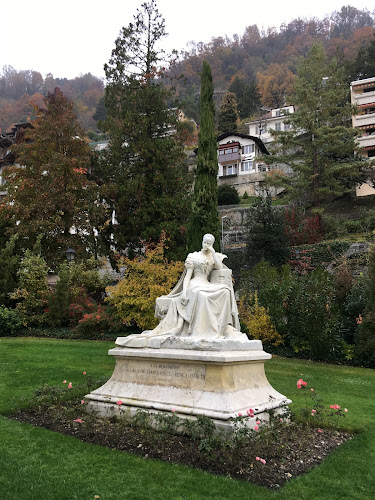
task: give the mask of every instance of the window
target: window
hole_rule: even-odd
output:
[[[275,126],[275,130],[277,131],[281,131],[281,123],[279,122],[280,123],[276,123]]]
[[[226,176],[227,174],[227,166],[223,166],[223,176]]]
[[[219,150],[219,155],[224,155],[225,151],[223,150]]]
[[[290,129],[292,128],[290,123],[285,123],[284,126],[284,131],[292,130]]]
[[[369,159],[371,157],[375,157],[375,150],[368,150],[368,155]]]
[[[253,161],[246,161],[241,163],[241,172],[250,171],[254,170],[253,169]]]
[[[254,153],[254,144],[250,144],[252,145],[247,145],[243,146],[243,154],[249,154]]]
[[[234,175],[236,173],[236,169],[235,165],[228,165],[227,168],[227,175]]]

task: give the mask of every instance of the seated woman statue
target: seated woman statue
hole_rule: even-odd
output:
[[[226,255],[215,252],[213,246],[215,239],[213,235],[207,234],[203,236],[202,250],[188,254],[185,263],[185,271],[176,286],[169,295],[157,298],[156,317],[163,318],[163,308],[167,310],[166,314],[155,329],[126,337],[118,338],[116,344],[131,347],[159,347],[163,341],[171,337],[185,337],[199,339],[228,339],[244,341],[248,340],[246,335],[240,332],[240,328],[237,308],[231,278],[231,272],[222,262]]]

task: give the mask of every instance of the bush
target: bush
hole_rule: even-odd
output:
[[[134,259],[124,258],[123,261],[126,267],[125,277],[116,286],[107,288],[109,295],[106,300],[109,304],[113,305],[119,317],[128,325],[136,325],[140,328],[145,329],[149,329],[153,328],[158,324],[158,320],[154,316],[155,304],[156,298],[169,293],[177,282],[184,269],[184,264],[181,262],[168,262],[164,255],[165,243],[165,238],[163,235],[156,246],[145,244],[145,255]]]
[[[269,310],[259,304],[257,292],[240,298],[239,305],[239,313],[241,324],[245,325],[247,332],[251,337],[276,346],[284,343],[281,337],[276,331],[269,314]]]
[[[19,281],[19,287],[9,296],[13,299],[17,301],[16,307],[23,319],[24,325],[40,325],[44,323],[45,319],[44,311],[47,304],[47,296],[48,292],[47,275],[48,267],[43,258],[38,255],[34,255],[31,251],[27,250],[24,258],[22,259],[18,273]]]
[[[235,205],[240,203],[240,200],[239,195],[237,190],[234,186],[226,185],[222,185],[218,187],[218,205]]]
[[[296,209],[292,209],[288,210],[285,210],[285,225],[289,241],[291,246],[296,246],[304,244],[312,244],[321,241],[322,237],[321,219],[319,215],[307,215]]]
[[[78,323],[74,329],[74,332],[81,337],[97,338],[99,336],[104,336],[105,334],[114,335],[124,332],[126,327],[113,308],[109,306],[104,306],[99,304],[93,312],[85,314],[82,319],[79,320]]]
[[[4,306],[0,306],[0,336],[14,335],[16,333],[22,330],[23,326],[22,318],[17,310],[8,309]]]

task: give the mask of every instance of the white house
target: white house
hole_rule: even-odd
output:
[[[235,132],[227,132],[217,137],[218,153],[218,185],[230,185],[235,187],[241,196],[245,191],[252,196],[261,194],[264,177],[265,172],[269,171],[269,168],[263,161],[259,160],[259,156],[270,154],[260,138],[249,135]]]
[[[271,130],[278,131],[286,131],[291,129],[291,125],[285,122],[289,114],[293,114],[296,108],[292,105],[279,108],[271,109],[268,112],[254,120],[244,123],[249,129],[249,135],[257,137],[267,146],[267,145],[275,140],[271,133]]]

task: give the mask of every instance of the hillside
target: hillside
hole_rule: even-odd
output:
[[[170,71],[171,76],[184,75],[176,83],[177,93],[180,99],[182,108],[187,116],[199,123],[199,98],[200,76],[203,60],[207,60],[211,66],[214,84],[218,99],[228,90],[236,93],[239,106],[240,118],[245,119],[257,113],[260,106],[279,107],[291,95],[299,59],[306,55],[314,42],[321,42],[329,56],[337,56],[341,64],[346,65],[348,82],[359,76],[363,76],[362,70],[365,50],[374,39],[375,11],[361,10],[347,4],[324,19],[312,18],[294,19],[290,23],[262,30],[256,25],[249,25],[242,34],[235,34],[232,38],[224,37],[213,38],[209,43],[191,42],[188,50],[181,53],[178,61]],[[104,92],[104,82],[90,74],[82,75],[70,80],[65,78],[56,79],[50,74],[45,78],[37,71],[18,71],[10,66],[5,66],[0,74],[0,126],[3,133],[13,124],[31,120],[34,116],[33,104],[41,105],[43,97],[57,86],[61,87],[64,94],[75,103],[76,113],[85,131],[97,129],[97,123],[93,117],[98,103]]]

